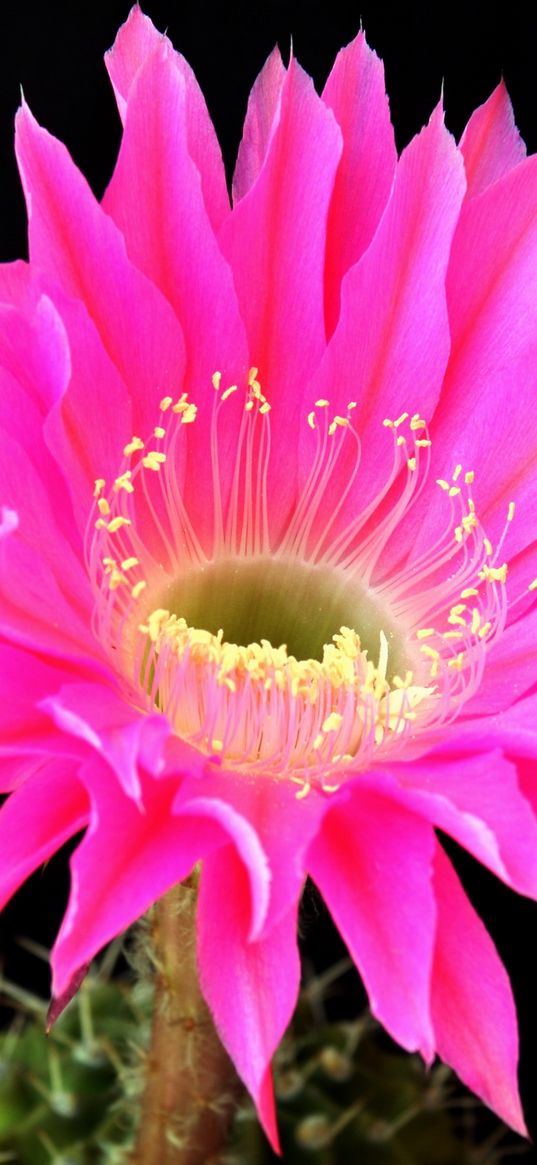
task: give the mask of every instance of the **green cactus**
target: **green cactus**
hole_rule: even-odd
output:
[[[349,1023],[319,1022],[319,1008],[312,1023],[311,1002],[314,993],[318,1006],[329,979],[315,979],[303,993],[292,1029],[275,1060],[275,1082],[285,1165],[338,1165],[350,1162],[373,1165],[489,1165],[505,1156],[502,1126],[495,1135],[499,1148],[490,1141],[479,1144],[472,1119],[465,1127],[460,1115],[477,1113],[479,1107],[455,1082],[451,1073],[440,1064],[427,1074],[419,1060],[396,1050],[368,1016]],[[11,1028],[0,1035],[0,1161],[17,1165],[126,1165],[143,1081],[144,1045],[148,1036],[151,1008],[151,990],[143,976],[135,987],[128,979],[110,978],[106,965],[89,977],[47,1038],[45,1034],[45,1003],[5,983],[2,989],[17,1009]],[[231,1146],[225,1158],[227,1165],[272,1165],[276,1160],[259,1128],[253,1109],[246,1102],[237,1114]]]

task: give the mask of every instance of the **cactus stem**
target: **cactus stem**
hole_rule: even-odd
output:
[[[176,886],[156,904],[149,918],[150,954],[154,969],[154,1003],[151,1037],[145,1067],[146,1079],[141,1104],[141,1117],[135,1148],[129,1160],[134,1165],[205,1165],[220,1160],[220,1152],[225,1145],[239,1090],[234,1070],[219,1040],[199,986],[195,949],[195,919],[197,876],[193,875],[187,881]]]

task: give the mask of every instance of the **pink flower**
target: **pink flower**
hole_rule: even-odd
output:
[[[537,896],[535,601],[537,502],[535,396],[537,333],[537,158],[526,159],[503,85],[472,117],[458,149],[438,110],[397,161],[380,64],[361,34],[339,54],[321,99],[294,59],[286,70],[275,51],[252,91],[229,207],[220,154],[200,91],[188,66],[136,7],[106,60],[125,127],[118,162],[101,207],[61,144],[40,128],[25,105],[17,116],[17,152],[28,205],[31,260],[1,269],[1,577],[2,789],[13,792],[0,814],[3,900],[68,838],[88,826],[72,860],[72,894],[52,958],[55,995],[67,993],[96,952],[202,860],[198,924],[201,983],[223,1040],[253,1096],[268,1136],[277,1143],[269,1061],[292,1015],[298,989],[297,906],[307,871],[318,885],[364,979],[375,1015],[404,1048],[440,1056],[515,1129],[525,1132],[516,1083],[517,1023],[507,974],[433,832],[437,825],[521,894]]]

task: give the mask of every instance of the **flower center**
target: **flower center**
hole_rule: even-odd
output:
[[[188,498],[189,433],[197,419],[197,408],[184,393],[174,405],[171,395],[161,399],[159,420],[148,442],[135,437],[125,446],[117,476],[108,490],[103,479],[96,481],[94,527],[88,534],[87,559],[96,597],[94,629],[140,702],[167,715],[176,734],[238,769],[259,769],[298,781],[301,795],[314,785],[329,790],[350,770],[364,769],[384,757],[427,747],[424,737],[455,716],[480,684],[486,651],[505,625],[507,566],[498,559],[515,506],[510,503],[505,530],[495,552],[480,525],[472,495],[473,472],[455,466],[451,481],[437,481],[446,498],[446,523],[436,540],[419,556],[398,552],[399,566],[386,576],[385,551],[428,481],[430,445],[425,421],[416,413],[385,421],[378,438],[392,444],[385,481],[374,499],[346,523],[335,521],[361,467],[361,445],[353,423],[355,403],[350,401],[345,415],[330,416],[328,400],[318,400],[305,417],[311,443],[311,463],[284,531],[273,537],[271,519],[279,515],[267,487],[270,458],[270,405],[252,368],[242,398],[237,384],[222,390],[220,373],[213,374],[213,412],[201,422],[213,481],[210,520],[203,513],[204,536],[193,520]],[[222,416],[230,396],[239,408],[239,422],[221,438]],[[229,467],[230,431],[236,461]]]
[[[236,557],[207,563],[173,580],[160,596],[161,604],[192,627],[205,629],[216,636],[221,629],[225,642],[245,645],[267,641],[275,648],[285,645],[288,653],[298,660],[322,660],[324,648],[343,625],[351,627],[358,633],[362,647],[372,660],[379,655],[380,632],[384,631],[389,647],[388,676],[407,669],[411,664],[409,653],[405,651],[401,634],[385,605],[343,571],[333,570],[287,558],[261,556],[246,560]]]

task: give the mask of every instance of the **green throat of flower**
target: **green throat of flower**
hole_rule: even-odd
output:
[[[221,630],[225,643],[245,646],[267,642],[274,648],[286,647],[288,655],[299,661],[313,660],[322,661],[325,647],[344,626],[358,633],[362,649],[372,661],[379,659],[382,631],[388,646],[387,679],[412,666],[402,636],[388,613],[372,595],[341,572],[291,560],[261,556],[255,559],[231,558],[207,564],[178,578],[161,597],[162,607],[194,628],[204,629],[216,637]]]

